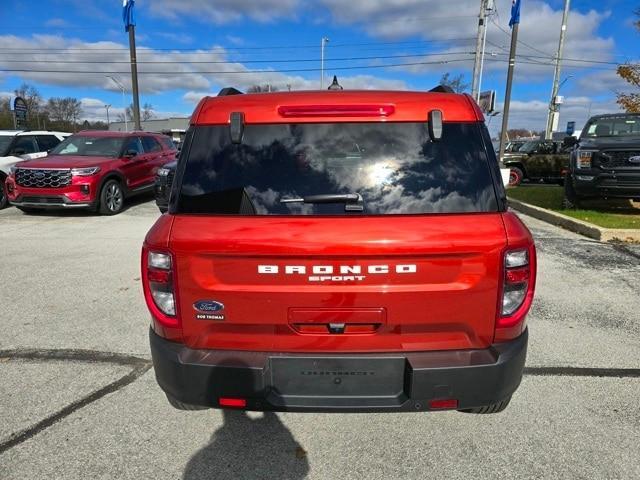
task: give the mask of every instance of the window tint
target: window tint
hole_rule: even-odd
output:
[[[154,137],[148,136],[144,136],[143,138],[142,136],[142,141],[144,149],[144,151],[148,153],[151,152],[155,152],[163,150],[160,144]]]
[[[590,120],[583,130],[583,136],[590,137],[615,136],[640,136],[640,115],[623,115],[619,116],[615,116],[596,118]]]
[[[40,135],[36,138],[41,152],[42,151],[47,151],[57,146],[61,141],[56,137],[52,135]]]
[[[165,148],[170,150],[174,150],[177,148],[176,147],[173,141],[170,137],[166,136],[162,136],[161,138],[161,142],[163,143]]]
[[[39,151],[37,145],[33,136],[18,136],[13,146],[11,153],[20,155],[25,154],[35,153]]]
[[[116,157],[119,155],[123,141],[122,137],[111,137],[83,135],[73,135],[60,143],[51,153],[53,155],[67,155],[90,156],[97,156]]]
[[[143,148],[142,143],[139,137],[133,137],[127,140],[124,150],[125,152],[130,151],[134,151],[138,154],[140,154],[144,153],[144,149]]]
[[[478,212],[497,211],[497,202],[479,126],[475,124],[445,124],[443,139],[437,142],[430,141],[426,123],[342,123],[326,124],[246,125],[242,144],[230,143],[228,126],[203,126],[195,128],[184,172],[177,209],[184,213],[280,215],[402,214]],[[304,201],[307,196],[328,194],[359,194],[362,201],[344,200],[334,203]]]

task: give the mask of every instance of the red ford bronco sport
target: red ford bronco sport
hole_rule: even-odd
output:
[[[173,406],[186,410],[211,407],[282,411],[423,411],[453,409],[481,414],[503,411],[521,380],[527,348],[526,315],[532,302],[536,273],[536,255],[531,233],[507,207],[500,172],[482,114],[472,98],[439,87],[429,92],[338,91],[244,94],[227,88],[217,97],[203,99],[194,112],[173,183],[168,213],[161,216],[146,237],[142,253],[142,277],[146,301],[152,317],[150,344],[157,380]]]

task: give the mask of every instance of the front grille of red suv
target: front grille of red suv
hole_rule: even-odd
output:
[[[45,169],[17,168],[15,175],[16,182],[19,186],[31,188],[54,188],[63,187],[71,184],[72,175],[70,169]]]

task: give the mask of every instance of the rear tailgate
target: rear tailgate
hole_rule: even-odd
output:
[[[448,215],[343,217],[260,217],[176,215],[171,235],[170,248],[174,254],[179,282],[179,308],[185,343],[192,348],[268,351],[349,352],[415,351],[484,348],[491,344],[494,333],[502,254],[506,243],[504,227],[499,213]]]

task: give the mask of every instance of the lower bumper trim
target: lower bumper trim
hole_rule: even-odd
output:
[[[528,336],[527,331],[513,341],[494,345],[486,349],[449,351],[392,353],[386,354],[292,354],[286,353],[208,350],[190,349],[181,344],[167,341],[150,330],[151,351],[157,381],[166,394],[184,404],[220,408],[219,398],[246,398],[246,409],[264,411],[359,412],[394,411],[428,411],[429,400],[438,399],[457,399],[459,409],[482,407],[508,398],[519,387],[525,362]]]

